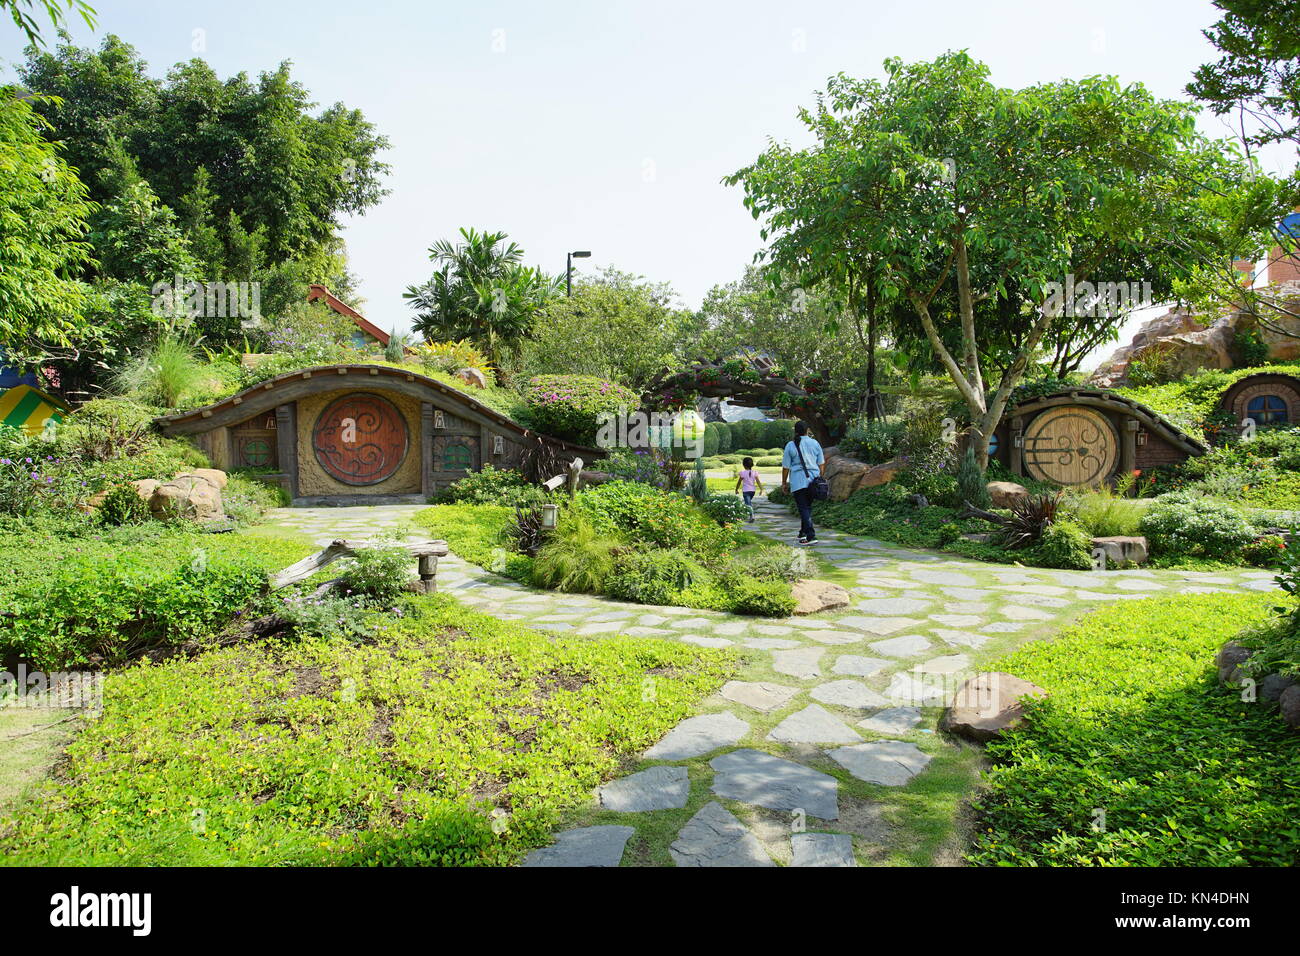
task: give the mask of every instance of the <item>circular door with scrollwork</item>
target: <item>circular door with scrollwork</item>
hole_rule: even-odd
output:
[[[330,476],[348,485],[363,486],[381,482],[394,474],[404,459],[409,443],[407,424],[399,410],[386,399],[374,394],[358,393],[337,399],[329,404],[319,416],[313,429],[313,448],[317,461]]]
[[[1024,435],[1024,466],[1031,477],[1064,485],[1096,485],[1107,479],[1114,470],[1118,454],[1118,442],[1114,428],[1103,414],[1086,406],[1069,405],[1049,408],[1037,416],[1030,424]]]

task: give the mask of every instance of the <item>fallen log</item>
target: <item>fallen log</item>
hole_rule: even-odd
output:
[[[266,590],[275,591],[307,579],[323,568],[340,558],[351,557],[367,546],[339,538],[319,552],[305,558],[270,577]],[[432,591],[436,570],[436,559],[449,553],[447,541],[436,540],[409,544],[400,544],[394,546],[406,549],[412,557],[418,559],[420,579],[425,582],[427,591]]]

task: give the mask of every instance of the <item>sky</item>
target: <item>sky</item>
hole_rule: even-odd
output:
[[[401,292],[429,276],[428,245],[464,226],[504,231],[524,248],[527,263],[561,274],[568,251],[591,250],[580,270],[612,267],[672,285],[685,306],[697,307],[710,287],[738,279],[763,243],[738,188],[721,185],[721,178],[752,161],[771,138],[806,143],[796,113],[835,72],[880,77],[884,58],[929,59],[949,49],[965,49],[991,66],[993,82],[1010,87],[1104,73],[1143,83],[1162,97],[1180,98],[1194,68],[1217,57],[1200,32],[1218,18],[1209,0],[1058,0],[1027,2],[956,0],[831,2],[570,0],[566,3],[387,0],[91,0],[99,15],[97,32],[75,23],[71,34],[82,45],[114,32],[138,49],[157,76],[179,61],[202,55],[222,77],[244,70],[253,76],[286,60],[322,107],[338,101],[363,112],[391,142],[389,194],[377,208],[347,220],[344,232],[367,318],[384,328],[409,328],[411,312]],[[17,29],[0,21],[0,81],[13,79],[22,44]],[[1229,135],[1220,121],[1207,114],[1202,128],[1213,135]]]

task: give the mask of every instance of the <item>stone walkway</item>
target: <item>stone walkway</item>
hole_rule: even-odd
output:
[[[451,556],[439,562],[439,589],[480,610],[546,630],[596,636],[615,632],[742,650],[746,658],[739,674],[644,755],[643,769],[598,788],[587,825],[558,834],[554,845],[530,854],[525,866],[613,866],[625,862],[672,862],[680,866],[853,866],[881,859],[899,836],[879,812],[890,796],[924,783],[926,770],[955,758],[958,748],[934,732],[941,704],[968,674],[1025,641],[1048,636],[1079,613],[1102,603],[1160,595],[1273,589],[1273,572],[1246,569],[1215,573],[1147,570],[1076,572],[979,563],[824,530],[815,556],[853,578],[851,607],[806,618],[770,620],[672,607],[653,607],[526,588]],[[403,528],[424,506],[394,505],[369,508],[278,509],[272,521],[302,531],[323,545],[338,537],[361,539]],[[793,544],[798,522],[783,509],[759,499],[754,529]]]

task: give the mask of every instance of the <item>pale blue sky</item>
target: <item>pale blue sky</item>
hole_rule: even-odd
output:
[[[876,76],[888,55],[917,60],[962,47],[991,66],[995,83],[1015,87],[1058,78],[1107,73],[1146,84],[1162,96],[1180,97],[1194,67],[1215,57],[1200,31],[1217,18],[1209,0],[1110,0],[867,2],[567,2],[410,2],[307,0],[91,0],[100,16],[99,36],[114,31],[142,52],[156,75],[192,55],[196,29],[204,31],[204,56],[221,75],[270,69],[284,58],[322,106],[340,100],[363,111],[390,140],[391,193],[379,208],[349,222],[345,234],[369,319],[386,328],[410,323],[402,290],[428,276],[427,245],[464,225],[505,230],[525,248],[529,262],[559,273],[568,250],[592,249],[584,268],[610,265],[674,285],[684,304],[696,307],[709,286],[738,278],[761,242],[737,189],[721,186],[719,178],[755,158],[769,136],[800,141],[795,113],[834,72]],[[17,30],[0,21],[0,61],[19,59]],[[72,32],[80,42],[99,42],[80,26]],[[1217,120],[1206,118],[1206,131],[1224,132]]]

